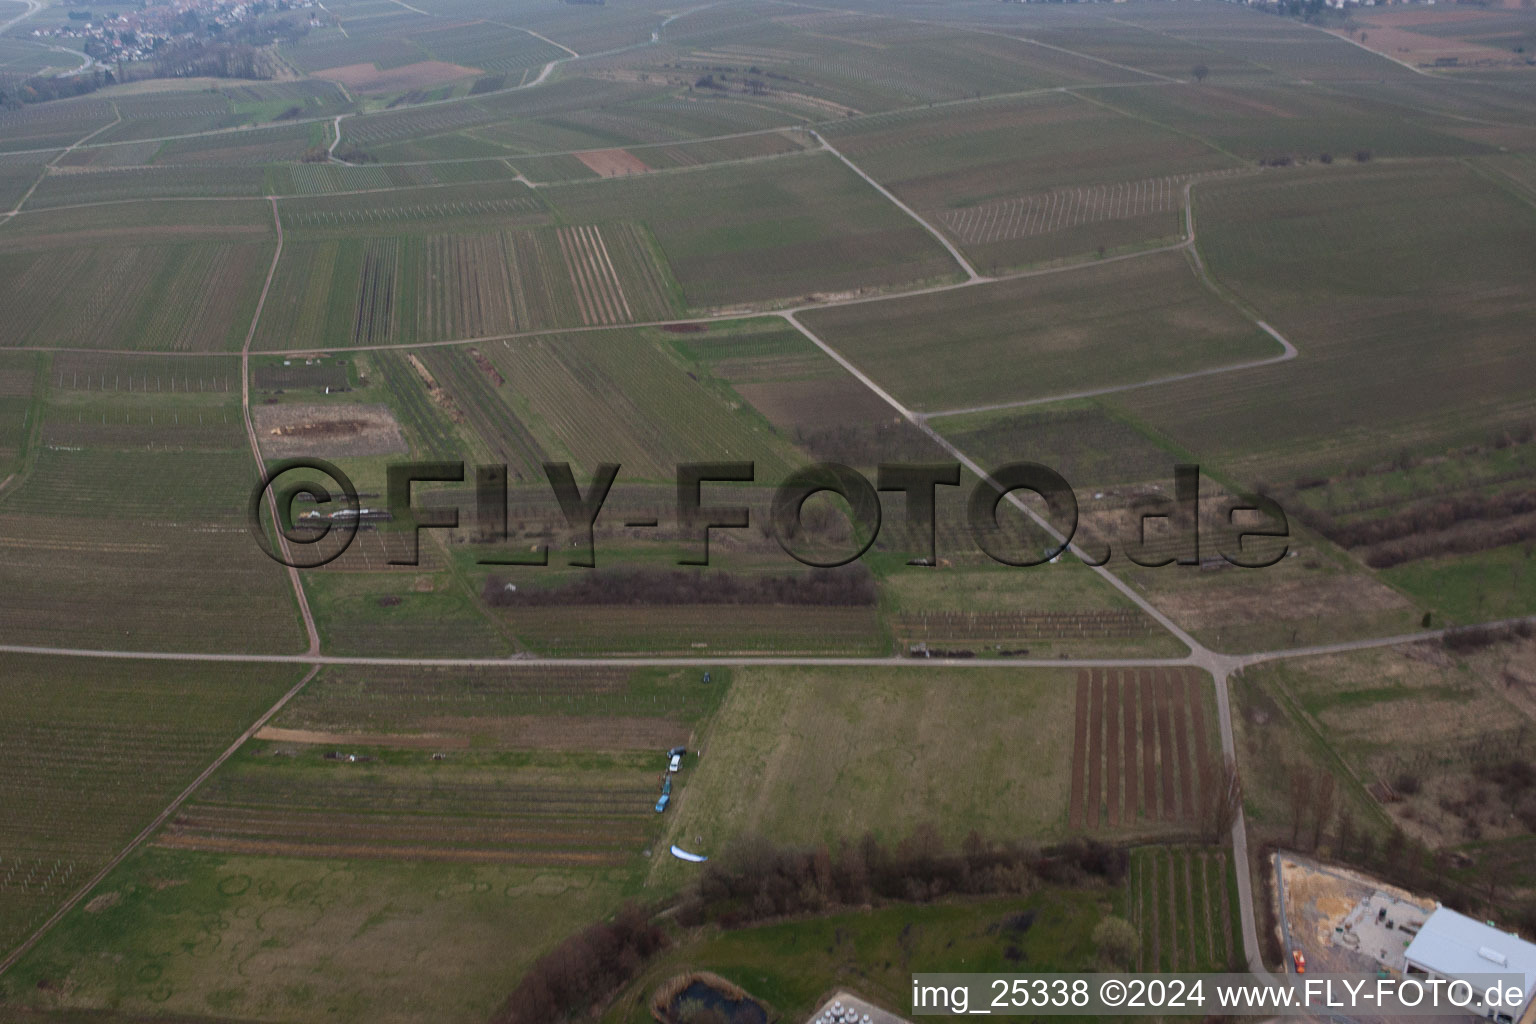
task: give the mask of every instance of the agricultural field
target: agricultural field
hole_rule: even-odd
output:
[[[0,209],[8,211],[17,207],[45,172],[46,162],[52,154],[23,153],[15,155],[0,155]]]
[[[7,812],[0,833],[0,943],[7,954],[142,830],[302,674],[293,667],[216,666],[195,662],[171,665],[109,660],[67,660],[0,654],[6,682],[0,731],[11,765],[4,782]],[[6,977],[3,991],[15,993]]]
[[[813,146],[809,140],[797,133],[770,130],[729,136],[709,141],[641,144],[620,148],[582,150],[565,154],[508,158],[530,180],[542,183],[627,176],[693,168],[705,165],[761,160],[800,152]]]
[[[320,674],[276,717],[258,739],[350,746],[357,745],[436,751],[537,749],[555,752],[590,750],[613,752],[653,751],[692,742],[730,685],[731,671],[713,668],[711,684],[700,683],[702,669],[628,669],[620,667],[519,667],[514,663],[502,668],[420,669],[357,667],[334,668]]]
[[[7,312],[6,346],[175,351],[226,351],[240,347],[273,254],[274,235],[270,208],[263,202],[206,203],[133,203],[122,206],[105,225],[83,210],[50,211],[19,215],[7,228],[7,250],[0,258],[0,309]]]
[[[42,151],[56,150],[80,141],[113,122],[115,116],[110,104],[99,99],[62,101],[45,107],[33,106],[0,112],[0,152]]]
[[[1189,448],[1251,480],[1323,474],[1428,445],[1454,443],[1474,409],[1483,434],[1529,417],[1528,397],[1514,383],[1529,379],[1529,346],[1519,343],[1532,300],[1517,267],[1529,259],[1531,210],[1508,193],[1458,164],[1431,162],[1373,165],[1350,165],[1284,170],[1211,184],[1195,191],[1201,250],[1217,280],[1286,334],[1305,355],[1299,361],[1231,374],[1219,390],[1195,381],[1122,394],[1112,401]]]
[[[1157,627],[1147,616],[1075,560],[1027,567],[1004,566],[990,561],[960,529],[965,513],[958,500],[939,505],[936,546],[940,564],[934,567],[904,565],[882,554],[881,592],[890,627],[901,651],[920,645],[948,653],[967,652],[979,657],[1064,656],[1069,654],[1179,656],[1184,646]],[[894,548],[902,542],[894,521],[890,524],[895,538],[886,545]]]
[[[301,234],[285,246],[255,344],[258,349],[285,350],[449,341],[477,341],[560,327],[595,327],[666,319],[678,312],[682,296],[655,238],[646,226],[633,222],[535,227],[543,215],[512,200],[467,200],[462,210],[508,215],[501,230],[483,221],[472,228],[458,219],[434,221],[427,233],[407,222],[394,225],[399,234],[366,233],[361,237],[341,237],[327,229],[317,239]],[[285,223],[312,224],[323,215],[283,205]],[[450,217],[459,212],[445,205],[434,212]]]
[[[1239,913],[1231,857],[1223,848],[1171,846],[1145,846],[1132,849],[1128,879],[1128,910],[1140,936],[1138,969],[1147,972],[1218,972],[1230,969],[1235,957],[1240,960],[1241,939],[1238,930]]]
[[[735,608],[708,603],[663,607],[575,608],[558,605],[508,614],[507,625],[531,650],[556,655],[640,654],[708,657],[775,654],[814,655],[877,655],[885,652],[887,646],[876,608],[768,605]]]
[[[152,167],[117,169],[98,169],[54,168],[44,176],[26,203],[29,210],[78,204],[114,202],[156,197],[201,197],[234,196],[255,197],[264,194],[265,176],[260,167],[207,167],[192,165],[171,170]]]
[[[1196,639],[1214,649],[1234,653],[1291,648],[1375,636],[1395,636],[1422,628],[1427,603],[1402,592],[1321,540],[1293,527],[1293,539],[1287,542],[1287,557],[1263,569],[1245,569],[1223,565],[1146,568],[1128,564],[1120,547],[1111,567]]]
[[[275,1006],[287,1020],[320,1020],[342,1005],[375,1019],[416,1020],[489,1013],[530,961],[569,930],[570,914],[599,918],[637,892],[644,850],[656,841],[662,822],[652,810],[667,745],[690,742],[730,684],[731,673],[717,670],[707,686],[694,671],[595,669],[552,670],[510,668],[485,670],[332,669],[320,675],[204,785],[148,846],[111,875],[90,902],[17,969],[34,1005],[115,1006],[263,1016]],[[79,950],[105,942],[124,955],[117,968],[70,967]],[[317,976],[311,963],[340,936],[349,939],[323,958],[332,966]],[[465,935],[484,935],[483,953],[464,955]],[[377,980],[364,994],[355,981],[364,974]],[[489,937],[512,938],[512,956]],[[692,767],[677,776],[679,793],[687,786]],[[145,950],[163,943],[170,952],[146,957]],[[340,748],[353,759],[326,758]]]
[[[1059,402],[1034,408],[973,413],[936,418],[942,434],[985,466],[999,466],[1026,459],[1041,462],[1053,468],[1072,484],[1082,501],[1091,488],[1107,494],[1122,486],[1153,481],[1171,481],[1174,464],[1186,460],[1186,454],[1109,409],[1100,401]]]
[[[0,533],[10,554],[0,572],[6,590],[18,598],[7,610],[8,642],[71,647],[98,645],[113,649],[240,650],[286,651],[298,642],[300,626],[280,567],[258,552],[245,523],[245,506],[254,475],[240,411],[238,367],[234,359],[57,354],[44,362],[33,405],[34,433],[14,478],[0,494]]]
[[[637,218],[650,230],[679,284],[688,307],[698,309],[787,300],[810,294],[872,290],[951,277],[955,267],[936,242],[830,155],[812,154],[715,170],[707,168],[681,176],[639,175],[540,190],[567,223]]]
[[[580,127],[565,127],[566,117],[592,117],[591,110],[658,95],[662,90],[637,83],[612,82],[586,77],[560,77],[537,89],[492,92],[447,103],[407,106],[370,113],[343,121],[342,141],[358,145],[382,161],[439,160],[473,156],[537,153],[584,145],[654,140],[625,135],[615,139],[611,132],[597,135]],[[467,142],[473,145],[477,153],[462,152]]]
[[[780,319],[748,319],[722,323],[675,325],[664,328],[671,344],[683,357],[725,382],[765,418],[777,434],[819,460],[844,463],[868,472],[882,461],[942,461],[946,455],[938,445],[907,422],[799,332]]]
[[[947,232],[986,271],[995,272],[1017,266],[1176,239],[1181,234],[1185,186],[1240,166],[1232,156],[1198,139],[1118,112],[1094,93],[1054,93],[980,102],[939,110],[919,110],[849,119],[826,128],[829,141],[866,171]],[[1129,93],[1167,90],[1125,89]]]
[[[743,93],[816,112],[822,117],[912,108],[976,97],[1092,83],[1136,81],[1147,77],[1135,71],[1037,45],[1006,33],[983,33],[933,20],[921,24],[872,12],[818,11],[767,11],[729,8],[702,10],[678,21],[666,37],[676,52],[671,61],[659,61],[661,71],[677,70],[710,76],[708,88],[729,94]]]
[[[1149,119],[1179,133],[1191,135],[1251,166],[1255,161],[1287,157],[1299,162],[1320,161],[1325,155],[1341,161],[1353,159],[1356,153],[1369,152],[1376,158],[1468,156],[1491,151],[1489,144],[1464,135],[1467,129],[1448,116],[1429,116],[1408,106],[1409,96],[1398,93],[1371,95],[1355,91],[1298,90],[1273,81],[1228,84],[1218,71],[1198,88],[1125,90],[1111,97],[1094,97],[1101,103],[1130,117]],[[1321,45],[1335,46],[1320,35]],[[1354,49],[1339,43],[1337,49]]]
[[[1213,705],[1205,678],[1191,671],[1137,670],[1080,670],[1077,674],[1069,824],[1074,831],[1125,830],[1133,832],[1162,827],[1201,829],[1226,780],[1220,766]]]
[[[1168,498],[1171,473],[1160,481],[1094,492],[1091,501],[1080,501],[1079,541],[1098,558],[1108,551],[1109,568],[1196,639],[1212,649],[1234,653],[1292,648],[1371,636],[1394,636],[1425,628],[1427,606],[1307,527],[1305,518],[1283,497],[1278,500],[1285,517],[1283,537],[1236,536],[1249,525],[1278,530],[1280,521],[1245,513],[1228,522],[1226,508],[1244,492],[1204,468],[1199,481],[1197,530],[1192,533],[1187,515],[1137,529],[1138,515]],[[1229,556],[1260,567],[1249,568],[1230,563]]]
[[[1218,394],[1192,381],[1115,395],[1109,402],[1247,483],[1262,485],[1295,507],[1297,518],[1376,569],[1412,565],[1416,559],[1475,554],[1524,543],[1531,411],[1528,395],[1513,382],[1528,378],[1528,347],[1518,341],[1532,301],[1513,268],[1527,244],[1529,210],[1496,184],[1458,165],[1432,164],[1284,171],[1246,183],[1222,182],[1196,194],[1202,224],[1201,247],[1217,280],[1247,304],[1261,308],[1304,354],[1292,363],[1233,373]],[[1459,618],[1467,613],[1420,586],[1420,598]],[[1414,207],[1437,195],[1421,217],[1402,215],[1410,191]]]
[[[430,535],[423,538],[419,566],[394,566],[387,560],[402,557],[399,546],[388,546],[384,535],[376,531],[362,531],[344,556],[324,567],[301,574],[324,646],[339,653],[372,656],[496,657],[515,652],[515,641],[480,606],[477,592],[463,574],[453,572]]]
[[[625,480],[673,480],[678,462],[755,460],[759,479],[773,483],[783,478],[799,458],[725,383],[699,374],[651,329],[546,335],[489,344],[478,350],[507,383],[501,388],[492,374],[469,375],[462,356],[459,361],[461,379],[474,380],[482,392],[494,389],[527,411],[525,420],[545,453],[588,467],[612,461],[626,467]],[[496,436],[493,429],[485,428],[485,437]]]
[[[1058,397],[1278,355],[1278,346],[1251,322],[1206,289],[1183,253],[1175,250],[1071,272],[1030,276],[885,302],[845,305],[805,313],[804,322],[911,408],[930,413],[976,411],[978,407]],[[1019,309],[1029,309],[1028,319],[1021,319]],[[1108,292],[1113,301],[1097,301]]]
[[[20,466],[32,443],[38,420],[39,371],[47,363],[41,357],[30,353],[0,353],[0,472],[5,483],[0,484],[0,493],[11,480],[13,471]]]

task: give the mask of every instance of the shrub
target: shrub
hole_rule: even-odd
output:
[[[1127,921],[1118,917],[1110,916],[1104,918],[1095,926],[1092,937],[1102,969],[1106,971],[1125,971],[1134,969],[1139,948],[1139,937],[1134,927]]]

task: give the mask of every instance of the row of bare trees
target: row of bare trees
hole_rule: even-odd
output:
[[[492,1018],[492,1024],[549,1024],[579,1015],[605,999],[640,972],[647,959],[666,946],[668,938],[651,911],[629,904],[610,921],[598,922],[568,938],[534,964]]]
[[[950,896],[1024,893],[1041,883],[1080,884],[1094,878],[1117,882],[1126,871],[1126,851],[1089,840],[1077,840],[1042,850],[1026,842],[991,842],[972,832],[957,849],[946,844],[932,826],[920,826],[893,847],[868,834],[856,842],[842,842],[835,851],[824,845],[812,848],[784,847],[762,837],[743,837],[704,870],[695,889],[679,910],[678,922],[689,925],[715,922],[730,928],[765,919],[880,901],[926,902]]]

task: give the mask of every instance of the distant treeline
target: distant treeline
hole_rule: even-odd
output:
[[[271,54],[267,49],[247,42],[189,39],[168,44],[156,50],[153,59],[154,77],[169,78],[192,77],[208,77],[256,80],[268,80],[274,77],[277,67]]]
[[[507,590],[505,581],[494,577],[487,581],[482,595],[489,605],[505,607],[538,607],[584,605],[774,605],[873,606],[878,600],[873,576],[864,567],[855,565],[794,575],[748,575],[677,570],[618,570],[590,573],[569,584],[546,588]]]
[[[115,84],[117,80],[111,71],[96,70],[62,78],[56,77],[0,78],[0,108],[17,109],[22,105],[76,97],[92,93],[107,85]]]

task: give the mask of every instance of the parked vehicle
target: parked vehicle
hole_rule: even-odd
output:
[[[673,754],[670,759],[668,771],[675,774],[680,768],[682,754]]]
[[[658,813],[663,813],[670,800],[669,794],[663,793],[660,797],[655,806],[655,811]]]

